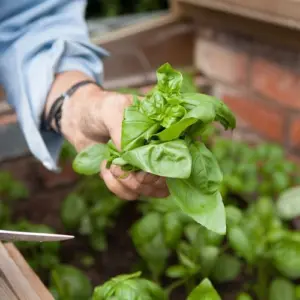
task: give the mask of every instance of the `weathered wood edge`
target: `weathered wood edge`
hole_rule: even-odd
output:
[[[9,255],[27,280],[32,288],[42,300],[54,300],[54,297],[52,295],[40,279],[26,261],[20,252],[15,246],[13,243],[5,243],[4,246]]]

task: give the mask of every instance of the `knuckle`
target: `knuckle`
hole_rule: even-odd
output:
[[[133,194],[127,194],[125,195],[121,198],[128,201],[132,201],[137,200],[138,196],[139,195]]]
[[[128,181],[128,186],[134,191],[139,191],[141,188],[141,183],[140,183],[136,180],[133,178],[132,179]]]
[[[156,179],[153,184],[158,187],[162,187],[166,186],[166,179],[162,177],[160,177]]]
[[[131,97],[129,95],[119,94],[118,95],[118,102],[122,105],[120,106],[126,107],[131,105],[132,101]]]

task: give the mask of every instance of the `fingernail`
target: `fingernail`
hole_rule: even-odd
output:
[[[111,172],[115,178],[119,179],[123,179],[127,178],[130,174],[130,172],[123,171],[119,166],[113,165],[112,164],[111,169],[110,167]]]

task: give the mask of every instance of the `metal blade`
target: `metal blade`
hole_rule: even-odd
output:
[[[0,240],[3,241],[24,241],[43,242],[60,241],[72,239],[75,237],[70,235],[53,234],[45,233],[25,232],[18,231],[0,230]]]

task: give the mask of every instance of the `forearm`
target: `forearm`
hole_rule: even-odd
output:
[[[75,146],[78,151],[86,145],[79,144],[78,140],[82,142],[82,135],[88,136],[88,132],[82,132],[81,128],[85,127],[83,123],[95,124],[93,120],[94,116],[92,115],[87,116],[83,114],[84,106],[94,106],[98,112],[101,105],[102,95],[106,93],[98,86],[93,84],[88,84],[78,88],[74,94],[69,99],[65,99],[62,106],[61,126],[60,130],[65,139]],[[49,114],[50,110],[57,98],[68,90],[72,86],[77,83],[86,80],[93,80],[92,78],[79,71],[68,71],[56,75],[48,95],[45,106],[44,113],[45,119]],[[107,142],[108,134],[106,127],[101,122],[97,122],[98,129],[97,127],[93,132],[99,132],[99,136],[90,136],[91,140],[96,140],[100,142]],[[51,127],[55,130],[57,130],[55,122],[52,119]],[[89,144],[90,140],[86,142]]]

